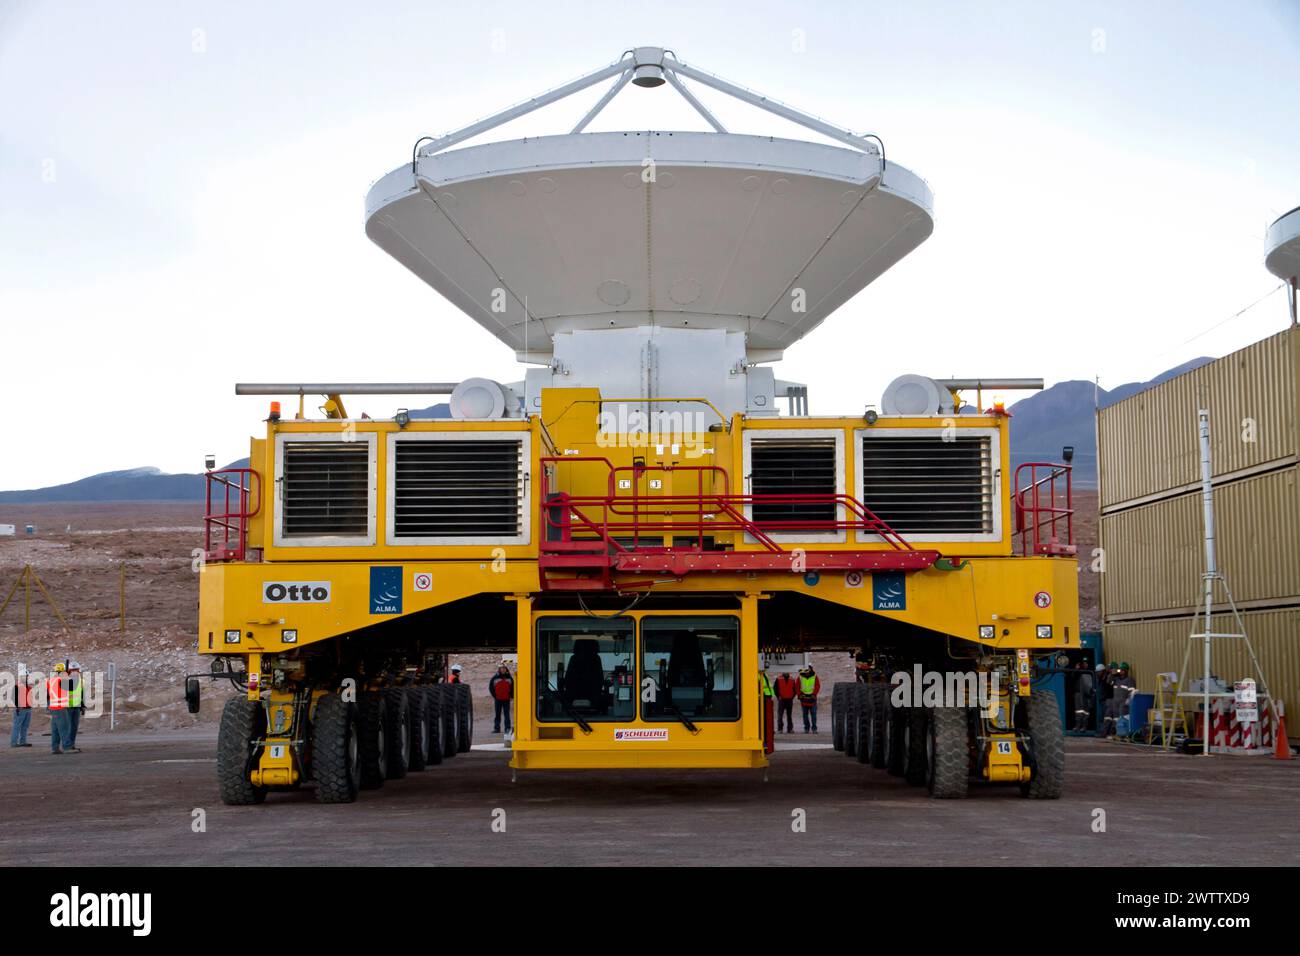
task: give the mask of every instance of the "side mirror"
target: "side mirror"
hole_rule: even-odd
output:
[[[196,714],[200,711],[200,685],[198,677],[190,677],[186,679],[185,690],[185,699],[189,713]]]

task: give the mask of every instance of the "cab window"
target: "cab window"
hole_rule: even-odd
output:
[[[589,618],[545,617],[537,622],[537,714],[539,721],[572,721],[577,717],[589,722],[633,720],[635,713],[635,686],[634,661],[635,624],[629,617],[606,620]]]
[[[739,663],[739,619],[730,616],[648,617],[642,619],[642,672],[645,685],[642,695],[642,720],[673,719],[680,714],[693,721],[731,721],[740,718],[739,689],[736,677]]]

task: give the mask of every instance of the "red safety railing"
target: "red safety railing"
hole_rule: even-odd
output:
[[[731,494],[728,472],[719,466],[643,465],[617,467],[604,457],[582,456],[542,458],[543,549],[566,550],[574,543],[602,541],[618,551],[643,550],[641,537],[682,538],[693,532],[695,550],[705,550],[706,540],[719,534],[744,533],[771,553],[785,551],[771,536],[775,533],[804,532],[815,534],[852,530],[876,535],[896,550],[911,550],[907,542],[867,507],[848,494]],[[549,465],[600,463],[608,469],[606,495],[579,496],[551,491]],[[834,511],[837,517],[828,519],[801,518],[756,520],[744,514],[755,506],[823,506]],[[683,473],[696,475],[694,494],[641,494],[641,480],[653,472],[675,480]],[[619,475],[629,474],[627,494],[618,494]],[[630,547],[620,542],[619,538],[630,539]],[[574,538],[575,527],[585,536]],[[720,489],[706,488],[706,484],[720,485]]]
[[[730,491],[728,472],[719,466],[651,465],[617,466],[600,456],[542,457],[540,561],[542,568],[596,571],[606,586],[614,569],[683,574],[690,571],[825,569],[852,570],[916,570],[931,566],[940,554],[936,551],[917,551],[866,506],[847,494],[735,494]],[[890,550],[806,552],[801,546],[799,560],[772,537],[781,533],[806,533],[815,541],[817,535],[850,530],[876,535]],[[552,489],[554,467],[585,465],[603,466],[607,471],[604,495],[576,495]],[[820,506],[834,514],[834,518],[753,519],[752,514],[755,506]],[[682,474],[695,476],[694,493],[644,494],[641,485],[656,473],[679,488]],[[742,534],[762,547],[762,552],[728,550],[718,538]]]
[[[1027,462],[1016,467],[1013,500],[1016,533],[1021,555],[1074,555],[1078,551],[1073,541],[1073,522],[1071,465],[1046,462]],[[1022,483],[1022,475],[1028,469],[1028,483]]]
[[[205,536],[205,561],[242,561],[246,558],[248,521],[261,510],[261,487],[259,475],[252,468],[229,468],[206,472],[206,502],[204,522]],[[214,502],[220,503],[222,510],[214,513]]]

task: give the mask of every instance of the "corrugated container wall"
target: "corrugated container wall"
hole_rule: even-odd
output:
[[[1123,617],[1192,613],[1201,602],[1204,561],[1202,500],[1199,490],[1101,516],[1101,539],[1104,543],[1106,572],[1102,574],[1103,604],[1108,621]],[[1224,484],[1215,489],[1216,557],[1239,607],[1300,601],[1300,470],[1295,466]]]
[[[1288,459],[1294,460],[1299,447],[1296,424],[1300,401],[1296,385],[1300,363],[1300,331],[1291,328],[1100,411],[1098,424],[1100,503],[1103,511],[1188,487],[1200,481],[1197,418],[1202,386],[1206,386],[1211,418],[1213,474],[1218,477]]]
[[[1104,409],[1099,414],[1100,541],[1105,558],[1102,592],[1106,657],[1130,662],[1141,690],[1154,690],[1157,672],[1180,671],[1195,623],[1194,612],[1201,594],[1204,553],[1197,411],[1204,400],[1209,407],[1218,564],[1243,615],[1243,621],[1272,695],[1300,709],[1300,463],[1297,423],[1300,418],[1300,330],[1292,328]],[[1214,672],[1228,681],[1254,676],[1243,641],[1224,639],[1214,641]],[[1227,617],[1215,616],[1216,630],[1235,629]],[[1227,608],[1221,587],[1215,609]],[[1199,656],[1190,671],[1200,673]]]
[[[1150,692],[1157,686],[1156,673],[1181,670],[1194,622],[1191,616],[1126,623],[1110,623],[1105,628],[1105,653],[1107,658],[1130,663],[1140,690]],[[1297,737],[1296,716],[1300,707],[1300,608],[1244,612],[1243,621],[1273,698],[1286,701],[1288,713],[1288,736]],[[1213,673],[1230,681],[1254,675],[1242,641],[1236,640],[1214,641]],[[1200,672],[1198,641],[1190,671],[1194,675]],[[1195,702],[1188,702],[1189,713],[1195,708]]]

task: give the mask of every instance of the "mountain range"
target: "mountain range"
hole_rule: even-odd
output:
[[[1097,462],[1094,407],[1104,407],[1212,361],[1209,357],[1200,357],[1168,370],[1145,382],[1127,383],[1108,391],[1096,387],[1092,382],[1077,380],[1061,382],[1019,401],[1009,407],[1013,467],[1027,461],[1060,461],[1063,446],[1074,446],[1074,486],[1081,488],[1096,488]],[[146,501],[202,501],[206,492],[203,474],[165,474],[153,466],[92,475],[73,482],[39,489],[0,491],[0,505],[69,502]],[[450,418],[446,402],[410,411],[412,418]],[[247,467],[247,458],[232,463],[226,467]]]

